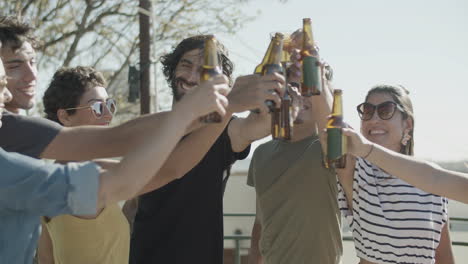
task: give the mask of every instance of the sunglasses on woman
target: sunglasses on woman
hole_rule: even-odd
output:
[[[388,120],[392,118],[394,114],[397,109],[403,113],[404,112],[402,108],[396,103],[392,101],[387,101],[377,105],[370,104],[372,103],[365,102],[357,106],[357,110],[360,118],[365,121],[370,120],[374,115],[376,109],[377,113],[380,119],[384,120]]]
[[[110,98],[105,101],[96,101],[91,104],[92,105],[87,106],[72,108],[68,108],[63,110],[75,110],[91,108],[93,113],[97,119],[101,118],[104,114],[104,107],[106,107],[113,116],[116,112],[117,110],[116,101]]]

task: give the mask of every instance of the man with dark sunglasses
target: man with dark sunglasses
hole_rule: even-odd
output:
[[[307,97],[302,97],[303,105],[294,125],[294,133],[289,141],[274,139],[257,147],[252,157],[248,172],[247,185],[255,188],[256,196],[256,215],[252,231],[248,263],[305,263],[336,264],[341,263],[343,251],[341,233],[341,217],[336,197],[338,192],[334,171],[323,166],[323,149],[327,147],[319,139],[317,131],[323,131],[327,124],[327,117],[331,112],[333,97],[333,90],[331,84],[333,73],[332,67],[323,61],[324,68],[322,79],[322,90],[320,95]],[[296,66],[291,68],[291,75],[288,81],[300,82],[301,69]],[[297,55],[292,57],[293,63],[300,59],[299,51],[295,50]]]

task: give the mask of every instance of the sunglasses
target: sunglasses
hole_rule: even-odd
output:
[[[360,119],[366,121],[371,119],[374,115],[376,109],[377,109],[377,113],[380,119],[384,120],[388,120],[392,118],[394,114],[397,109],[403,113],[405,113],[404,112],[401,106],[400,106],[396,103],[392,101],[387,101],[377,105],[373,105],[373,104],[365,102],[357,106],[357,109]]]
[[[91,104],[92,105],[87,106],[72,108],[68,108],[63,110],[75,110],[91,108],[93,113],[97,119],[101,118],[104,114],[104,106],[106,107],[113,116],[116,112],[117,110],[116,101],[110,98],[105,101],[96,101]]]

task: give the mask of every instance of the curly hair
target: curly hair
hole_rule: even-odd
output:
[[[409,134],[411,137],[406,146],[401,145],[400,153],[412,156],[414,155],[414,126],[415,128],[414,112],[412,102],[409,96],[409,92],[403,85],[397,85],[381,84],[373,87],[369,90],[365,98],[366,103],[372,94],[379,93],[389,94],[393,99],[403,110],[403,119],[405,120],[409,118],[412,123],[412,128]]]
[[[21,17],[17,16],[0,16],[0,40],[4,45],[4,47],[11,47],[14,52],[21,47],[24,42],[29,42],[35,49],[38,48],[39,43],[36,37],[33,35],[34,29],[28,22],[24,21]]]
[[[212,35],[196,35],[191,37],[190,37],[183,40],[169,53],[162,56],[161,58],[161,62],[163,66],[163,73],[171,88],[173,93],[173,95],[177,97],[177,89],[175,81],[175,72],[177,65],[184,54],[195,49],[203,49],[204,47],[205,40]],[[228,53],[224,46],[218,41],[217,44],[218,52],[218,56],[223,72],[229,79],[230,83],[232,83],[231,77],[234,67],[233,63],[228,57]],[[179,98],[175,98],[178,100]]]
[[[46,114],[46,118],[56,122],[61,123],[58,118],[57,111],[60,109],[74,108],[78,105],[84,93],[89,89],[96,86],[106,87],[107,84],[102,74],[91,67],[78,66],[74,68],[61,68],[55,73],[43,97],[44,110]],[[74,114],[77,110],[66,110],[70,114]]]

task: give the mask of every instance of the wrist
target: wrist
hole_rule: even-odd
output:
[[[231,117],[235,112],[236,114],[236,109],[234,109],[234,108],[230,103],[226,109],[225,107],[226,112],[225,116],[227,117]]]
[[[368,147],[366,148],[367,150],[363,152],[365,154],[361,155],[363,159],[365,159],[369,158],[369,157],[372,153],[374,149],[374,143],[367,144]]]
[[[172,111],[174,115],[176,120],[187,123],[187,126],[200,117],[199,116],[195,111],[192,111],[195,109],[189,109],[189,106],[183,101],[181,101],[173,106]]]

